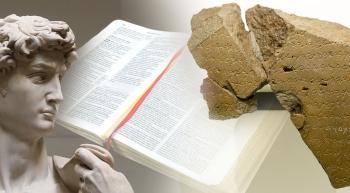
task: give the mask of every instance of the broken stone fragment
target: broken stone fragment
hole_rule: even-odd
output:
[[[291,119],[294,124],[295,125],[297,129],[302,129],[304,125],[305,119],[304,115],[303,114],[295,113],[291,113]]]
[[[227,90],[221,87],[216,83],[210,79],[206,77],[203,81],[201,88],[201,93],[203,94],[204,98],[207,102],[209,110],[209,114],[210,118],[215,119],[225,119],[237,117],[245,113],[251,112],[256,110],[257,101],[254,97],[247,99],[240,99]]]
[[[333,186],[339,188],[350,185],[350,94],[350,29],[338,24],[289,14],[283,12],[258,5],[250,9],[246,13],[247,24],[254,34],[264,60],[264,66],[272,90],[276,93],[281,105],[291,112],[291,119],[300,132],[303,139],[314,154],[328,175]]]
[[[244,29],[244,24],[241,18],[240,7],[236,4],[227,4],[220,7],[205,9],[194,15],[191,22],[192,26],[192,35],[188,43],[188,46],[197,64],[202,68],[207,70],[209,78],[222,89],[215,89],[219,92],[225,91],[236,97],[238,101],[252,98],[256,90],[260,89],[266,82],[266,76],[261,63],[258,59],[259,51],[253,36]],[[227,108],[219,108],[210,114],[222,115],[222,117],[234,117],[239,115],[236,113],[244,113],[240,109],[237,112],[225,110]],[[230,104],[226,103],[218,106],[226,106]],[[245,104],[256,105],[256,103],[247,103]],[[227,109],[231,109],[236,105],[232,103],[232,107]],[[227,112],[232,112],[232,115],[228,115]],[[257,107],[249,107],[253,109]],[[224,110],[223,112],[219,111]]]

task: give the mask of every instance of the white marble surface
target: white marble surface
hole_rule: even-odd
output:
[[[312,153],[303,142],[297,129],[289,122],[282,130],[251,184],[247,192],[248,193],[335,193],[336,191],[331,185],[326,174]]]
[[[350,193],[350,187],[346,187],[346,188],[339,189],[335,192],[338,193]]]

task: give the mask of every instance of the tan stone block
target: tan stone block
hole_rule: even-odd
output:
[[[246,12],[247,23],[250,29],[254,33],[264,59],[264,65],[272,90],[276,93],[281,105],[291,112],[291,119],[299,130],[303,139],[312,151],[327,173],[333,186],[339,188],[350,185],[350,78],[350,29],[335,23],[288,14],[281,11],[259,6],[255,6]]]
[[[202,68],[206,69],[208,73],[208,77],[227,92],[231,92],[231,95],[235,95],[240,100],[249,99],[253,97],[255,91],[259,89],[266,84],[266,75],[258,58],[261,58],[259,49],[255,42],[253,34],[246,31],[241,16],[240,7],[236,4],[227,4],[220,7],[205,9],[194,15],[191,22],[192,26],[192,35],[188,43],[188,46],[197,64]],[[222,108],[215,109],[211,108],[214,112],[210,114],[220,117],[234,117],[238,116],[237,112],[244,112],[239,110],[235,112],[230,110],[221,112]],[[246,104],[256,105],[256,103],[248,103]],[[232,112],[232,115],[228,115],[227,112]],[[249,107],[256,110],[256,107]]]
[[[209,78],[216,82],[220,87],[231,88],[233,94],[242,99],[251,97],[255,91],[262,87],[266,81],[266,75],[259,60],[257,59],[256,54],[258,54],[257,46],[253,46],[254,38],[245,30],[243,20],[242,22],[240,7],[236,4],[227,4],[220,7],[205,9],[194,15],[191,22],[192,26],[192,35],[188,43],[188,46],[197,64],[201,67],[207,70]]]

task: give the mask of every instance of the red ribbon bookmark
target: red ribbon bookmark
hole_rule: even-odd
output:
[[[174,64],[175,59],[181,54],[184,49],[185,48],[182,48],[172,57],[167,66],[146,91],[140,98],[125,117],[113,131],[109,137],[107,139],[104,145],[107,150],[110,150],[112,139],[116,132],[133,116],[139,107],[143,102],[148,95],[154,87],[168,70],[170,70],[170,69]]]

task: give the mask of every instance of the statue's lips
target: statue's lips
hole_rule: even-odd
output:
[[[53,121],[56,113],[55,111],[45,111],[41,112],[42,116],[43,114],[45,118],[46,119],[50,121]]]

